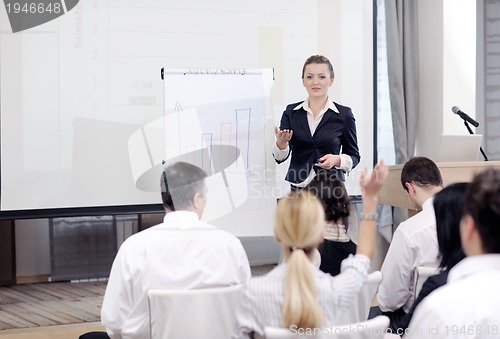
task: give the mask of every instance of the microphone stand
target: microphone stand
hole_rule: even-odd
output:
[[[463,121],[464,119],[464,124],[469,132],[470,134],[474,134],[474,133],[468,123],[464,118]],[[489,160],[481,146],[480,147],[480,151],[484,158],[484,161],[489,161]]]

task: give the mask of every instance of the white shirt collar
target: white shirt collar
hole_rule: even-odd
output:
[[[429,208],[433,208],[433,201],[434,197],[431,197],[424,201],[424,203],[422,205],[422,210]]]
[[[466,278],[471,275],[482,272],[493,271],[500,271],[500,254],[492,253],[493,254],[488,254],[469,256],[463,259],[458,263],[451,269],[448,277],[448,281],[452,281],[459,280]]]
[[[337,113],[340,113],[335,104],[328,98],[326,104],[324,108],[324,111],[328,110],[326,109],[330,109],[333,111]],[[309,111],[308,101],[308,97],[307,99],[292,109],[294,110],[298,110],[298,109],[302,108],[307,111]]]
[[[164,222],[163,227],[178,229],[182,230],[189,229],[194,227],[198,228],[203,227],[211,228],[213,226],[202,223],[197,213],[192,211],[184,210],[177,210],[179,211],[174,211],[167,213],[164,217]]]

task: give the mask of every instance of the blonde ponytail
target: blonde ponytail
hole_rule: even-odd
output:
[[[312,329],[321,327],[324,323],[324,316],[323,311],[317,300],[316,283],[308,256],[317,246],[323,237],[324,227],[324,210],[319,200],[309,193],[302,191],[290,195],[280,200],[277,208],[275,234],[284,246],[289,248],[291,254],[287,262],[288,268],[284,283],[283,327],[289,328],[293,326],[304,329]]]

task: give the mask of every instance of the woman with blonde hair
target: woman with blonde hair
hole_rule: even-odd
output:
[[[311,263],[315,250],[324,238],[324,210],[321,203],[316,197],[305,191],[293,192],[279,201],[277,208],[274,233],[284,252],[284,262],[264,276],[253,278],[246,285],[243,296],[237,309],[237,329],[233,338],[264,338],[264,326],[289,328],[293,334],[308,330],[308,334],[319,331],[324,327],[337,325],[335,321],[335,315],[347,307],[360,290],[367,278],[371,260],[374,251],[376,235],[376,210],[378,202],[377,195],[387,176],[388,168],[381,162],[375,166],[370,176],[366,176],[366,168],[362,173],[360,183],[363,190],[363,214],[361,220],[358,246],[356,254],[344,260],[340,274],[334,277],[321,271]]]

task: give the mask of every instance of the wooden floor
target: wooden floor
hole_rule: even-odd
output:
[[[95,322],[100,321],[100,310],[105,289],[107,282],[64,283],[45,283],[18,285],[0,288],[0,330],[46,326],[63,325],[80,323]]]
[[[64,325],[55,326],[37,327],[21,329],[16,329],[0,331],[0,338],[3,339],[34,339],[32,338],[41,339],[78,339],[80,335],[93,331],[105,331],[104,327],[102,326],[100,322],[91,322],[93,323],[88,323]]]
[[[60,339],[77,338],[82,334],[92,331],[104,331],[100,321],[100,312],[103,297],[107,282],[82,282],[76,283],[64,282],[62,283],[50,283],[28,284],[5,287],[0,287],[0,339],[22,339],[26,338],[49,339]],[[252,276],[258,276],[266,273],[276,265],[252,266]]]

